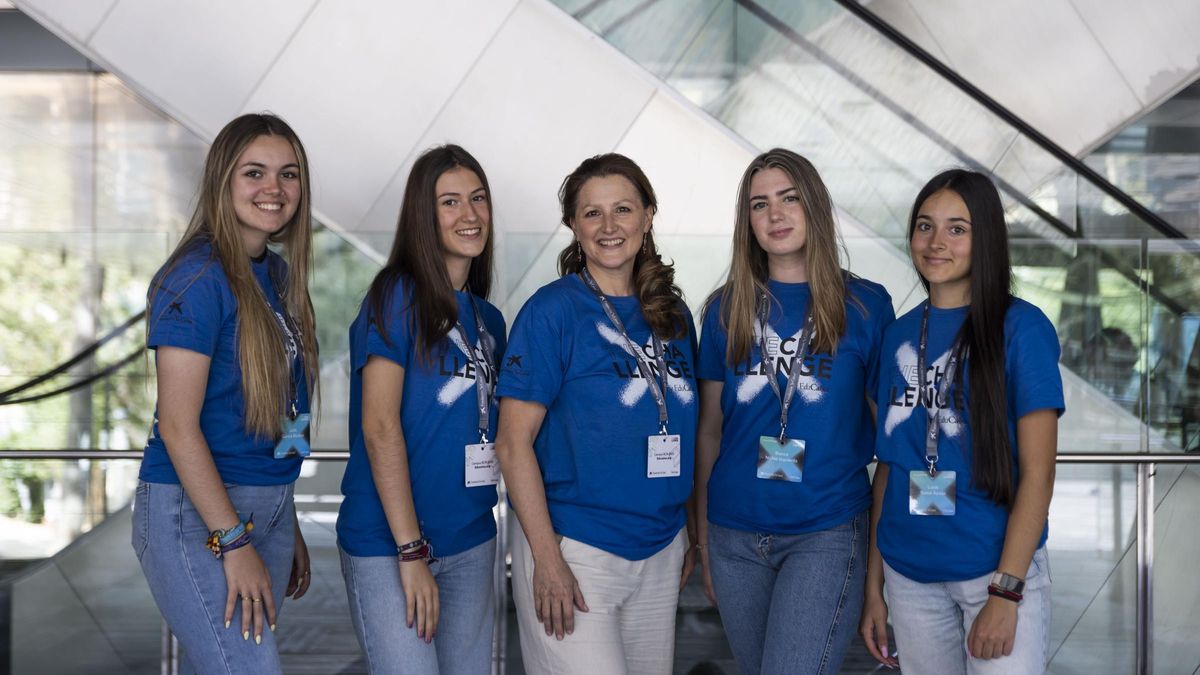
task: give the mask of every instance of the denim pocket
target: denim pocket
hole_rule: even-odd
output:
[[[140,480],[136,488],[133,505],[131,535],[132,545],[139,562],[142,558],[148,542],[150,484]]]
[[[1031,561],[1030,569],[1027,575],[1027,587],[1039,587],[1052,584],[1052,578],[1047,549],[1043,546],[1036,551]]]

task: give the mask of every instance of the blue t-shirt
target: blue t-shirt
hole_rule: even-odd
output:
[[[924,516],[909,514],[909,472],[926,469],[924,436],[929,418],[925,408],[918,406],[918,350],[923,304],[896,320],[885,334],[877,393],[878,423],[876,454],[890,468],[877,535],[878,546],[887,564],[908,578],[924,583],[967,580],[993,572],[999,563],[1007,529],[1008,511],[972,485],[972,444],[966,403],[969,399],[969,369],[965,361],[958,364],[963,389],[952,385],[948,393],[949,409],[943,410],[940,397],[934,405],[940,426],[938,471],[956,470],[956,513],[951,516]],[[1005,317],[1005,369],[1009,434],[1013,455],[1014,478],[1019,478],[1016,424],[1023,415],[1042,409],[1055,409],[1060,416],[1065,409],[1061,376],[1058,365],[1060,349],[1055,329],[1040,308],[1014,297]],[[927,386],[926,399],[940,386],[953,342],[967,314],[967,307],[946,309],[931,308],[929,320]],[[1044,544],[1047,534],[1044,528],[1039,545]]]
[[[245,406],[237,341],[238,305],[222,266],[210,244],[199,240],[164,277],[162,269],[156,275],[159,287],[151,286],[148,311],[149,329],[147,347],[154,348],[165,346],[183,348],[203,354],[211,358],[199,424],[219,473],[225,483],[251,485],[276,485],[294,482],[300,473],[301,458],[274,459],[275,439],[256,437],[245,428]],[[291,335],[279,299],[286,281],[286,264],[279,255],[269,251],[261,260],[251,260],[251,268],[283,331],[291,359],[300,413],[310,412],[299,337]],[[156,408],[155,419],[145,450],[139,478],[147,482],[176,484],[180,482],[160,435]]]
[[[835,353],[812,353],[796,366],[800,377],[789,411],[787,437],[805,440],[805,456],[801,483],[757,478],[760,435],[778,435],[781,406],[762,366],[758,321],[754,322],[755,338],[748,358],[732,367],[726,365],[727,334],[720,324],[720,296],[712,303],[705,315],[697,378],[722,382],[721,405],[723,417],[720,450],[708,483],[708,520],[718,525],[745,531],[784,534],[798,534],[826,529],[847,521],[871,506],[871,492],[866,467],[873,457],[875,437],[866,396],[875,389],[876,366],[884,329],[895,318],[890,296],[881,285],[860,278],[847,279],[846,328]],[[786,392],[789,363],[796,354],[811,296],[808,283],[768,282],[773,299],[765,338],[768,352],[772,354],[781,394]]]
[[[684,308],[689,330],[687,338],[662,342],[668,379],[665,396],[669,419],[668,433],[681,436],[681,469],[679,477],[648,478],[647,437],[659,434],[659,411],[646,382],[639,373],[638,362],[603,311],[597,298],[577,275],[567,275],[539,289],[524,306],[515,321],[499,384],[499,396],[539,403],[548,409],[534,445],[544,484],[550,518],[555,532],[629,560],[646,559],[666,547],[685,524],[685,503],[691,493],[698,403],[694,375],[695,332],[690,313]],[[636,297],[608,297],[631,339],[653,364],[655,357],[652,336]]]
[[[394,287],[386,319],[387,341],[376,328],[366,299],[350,329],[351,385],[349,419],[350,456],[342,482],[343,501],[337,521],[338,544],[352,556],[396,556],[398,543],[394,540],[374,482],[362,429],[362,370],[372,354],[392,361],[405,368],[400,417],[406,447],[414,505],[422,534],[431,543],[435,556],[456,555],[493,538],[497,530],[491,509],[497,504],[497,491],[494,485],[466,487],[465,446],[480,443],[476,380],[481,376],[489,385],[495,381],[495,363],[487,362],[468,293],[456,292],[458,315],[476,357],[485,367],[478,373],[457,331],[453,329],[430,353],[428,362],[421,361],[412,323],[411,294],[405,279]],[[499,361],[505,350],[505,322],[500,312],[485,300],[475,298],[486,328],[493,358]],[[497,411],[491,404],[488,439],[494,440]]]

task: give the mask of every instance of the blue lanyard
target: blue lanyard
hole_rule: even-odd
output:
[[[769,307],[767,294],[763,293],[760,298],[758,318],[760,324],[759,339],[760,354],[763,369],[767,371],[768,382],[781,405],[779,441],[783,444],[788,418],[788,412],[796,391],[799,375],[796,369],[807,357],[810,351],[814,322],[810,308],[806,313],[804,326],[799,340],[798,351],[791,359],[786,390],[782,391],[778,383],[774,362],[768,352],[765,335],[768,324]]]
[[[461,321],[456,322],[455,329],[458,333],[469,358],[475,369],[475,383],[476,387],[479,431],[482,443],[488,443],[487,435],[490,415],[490,403],[494,395],[495,381],[494,361],[490,345],[490,337],[473,295],[467,292],[472,308],[477,334],[492,376],[489,383],[484,383],[484,369],[475,352]]]

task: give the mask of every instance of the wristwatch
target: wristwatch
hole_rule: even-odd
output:
[[[1004,573],[997,571],[991,575],[990,584],[1006,592],[1018,594],[1019,595],[1023,593],[1025,582],[1023,579]]]

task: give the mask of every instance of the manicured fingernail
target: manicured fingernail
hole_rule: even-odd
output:
[[[243,632],[243,637],[244,641],[249,639],[250,632],[251,631],[247,630]]]
[[[262,638],[261,634],[255,636],[255,641],[256,645],[261,645],[262,639]]]
[[[276,628],[276,625],[274,624],[270,624],[269,629],[270,627],[271,632],[275,632]]]
[[[228,620],[226,621],[225,622],[225,628],[227,629],[230,627],[231,623],[232,622]]]

